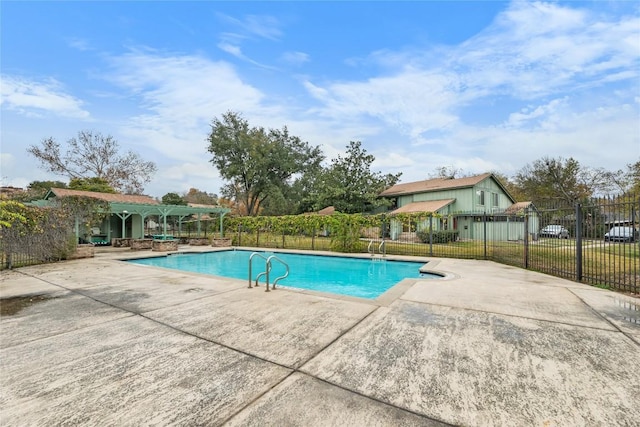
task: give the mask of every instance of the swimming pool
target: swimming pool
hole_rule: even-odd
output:
[[[424,262],[398,261],[377,258],[373,259],[333,256],[294,254],[277,252],[260,252],[266,256],[274,254],[289,265],[290,272],[288,277],[278,282],[278,286],[284,286],[373,299],[379,296],[405,278],[441,278],[438,274],[420,273],[420,268],[424,266]],[[248,280],[248,263],[252,251],[236,250],[203,253],[181,254],[149,258],[128,260],[127,262],[234,278]],[[252,280],[265,269],[265,259],[253,258]],[[286,268],[281,264],[274,261],[270,276],[270,281],[284,274]],[[263,277],[260,282],[262,287],[264,283]]]

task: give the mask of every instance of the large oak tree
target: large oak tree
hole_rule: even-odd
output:
[[[539,205],[553,201],[560,201],[564,203],[571,204],[597,194],[606,192],[611,190],[611,174],[602,168],[590,168],[582,165],[576,160],[572,158],[567,159],[544,157],[524,166],[514,177],[515,185],[520,189],[527,199]]]
[[[318,164],[324,159],[319,147],[313,147],[296,136],[290,135],[287,128],[280,129],[265,129],[261,127],[250,127],[248,122],[237,112],[227,112],[220,118],[214,118],[211,124],[211,131],[208,137],[208,150],[212,155],[211,162],[218,170],[222,178],[228,181],[221,190],[223,196],[236,201],[247,215],[258,215],[262,203],[274,194],[283,194],[283,188],[291,185],[292,178],[297,174],[301,174],[308,168]]]

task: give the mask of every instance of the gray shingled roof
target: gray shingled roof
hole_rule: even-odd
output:
[[[523,202],[519,202],[515,203],[506,209],[505,208],[505,213],[513,215],[521,212],[528,208],[532,205],[532,201],[525,201]]]
[[[471,187],[493,175],[490,173],[487,173],[470,177],[454,179],[449,179],[439,178],[421,181],[397,184],[383,191],[379,196],[388,197],[438,191],[448,189]]]
[[[57,197],[69,197],[73,196],[82,197],[87,197],[114,203],[137,204],[152,205],[158,205],[161,203],[149,196],[139,195],[128,195],[113,193],[105,193],[56,188],[51,188],[50,193],[53,193]]]
[[[403,206],[390,212],[390,214],[405,213],[428,212],[436,212],[441,209],[454,202],[456,199],[446,199],[444,200],[437,200],[429,201],[413,202]]]

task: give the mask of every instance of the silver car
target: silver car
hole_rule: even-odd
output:
[[[561,238],[568,239],[569,237],[569,231],[561,225],[548,225],[540,230],[539,235],[541,237]]]

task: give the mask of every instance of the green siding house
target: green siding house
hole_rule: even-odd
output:
[[[489,173],[457,179],[440,178],[414,182],[397,184],[383,191],[379,196],[391,200],[392,209],[389,214],[426,212],[434,214],[435,218],[430,221],[424,221],[416,226],[418,230],[431,228],[435,230],[457,230],[461,239],[514,240],[523,240],[527,232],[534,237],[538,229],[538,217],[530,202],[516,202],[495,176]],[[397,239],[401,234],[414,231],[406,229],[406,225],[392,220],[390,233],[393,240]]]

